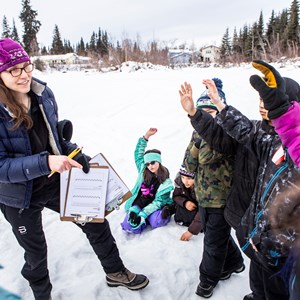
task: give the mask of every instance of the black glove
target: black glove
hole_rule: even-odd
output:
[[[91,158],[83,153],[81,152],[77,154],[73,159],[83,166],[83,169],[82,169],[84,173],[88,173],[90,169],[89,161]]]
[[[141,217],[136,214],[135,212],[131,211],[129,214],[128,222],[133,226],[135,226],[139,225],[141,221]]]
[[[270,65],[260,60],[254,60],[252,63],[253,67],[257,69],[263,73],[265,77],[263,78],[257,75],[252,75],[250,78],[250,83],[258,92],[262,100],[263,100],[265,109],[268,110],[268,118],[273,119],[279,117],[287,111],[291,104],[289,101],[289,97],[286,93],[285,81],[276,69]]]
[[[57,127],[59,138],[60,140],[65,141],[70,141],[72,137],[73,131],[73,126],[71,121],[67,120],[61,120],[63,121],[59,121]]]

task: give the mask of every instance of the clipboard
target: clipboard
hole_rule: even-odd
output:
[[[113,210],[117,210],[119,209],[121,204],[122,204],[132,196],[132,193],[118,174],[106,158],[102,153],[99,153],[90,160],[91,164],[95,163],[102,166],[108,166],[109,168],[109,172],[108,195],[105,209],[106,210],[105,215],[106,216],[112,212]],[[115,194],[111,196],[110,193],[114,189],[114,185],[118,186],[117,187],[117,191],[115,191]]]
[[[108,179],[106,191],[105,207],[105,211],[104,216],[87,215],[81,214],[71,215],[65,214],[66,204],[68,199],[70,184],[70,180],[69,176],[72,171],[60,173],[60,187],[61,185],[60,194],[60,217],[61,221],[72,221],[83,225],[88,222],[104,222],[104,218],[110,213],[114,210],[118,210],[121,204],[131,197],[132,193],[115,170],[101,152],[94,157],[90,161],[90,168],[97,168],[108,169]]]
[[[61,221],[73,221],[82,225],[88,222],[104,222],[107,187],[109,168],[106,166],[99,166],[94,164],[90,166],[90,172],[87,174],[76,168],[72,168],[68,173],[67,180],[67,184],[64,201],[61,197]]]

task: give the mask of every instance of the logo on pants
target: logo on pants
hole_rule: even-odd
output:
[[[23,235],[27,233],[26,227],[24,226],[20,226],[18,227],[18,231],[19,231],[21,235]]]

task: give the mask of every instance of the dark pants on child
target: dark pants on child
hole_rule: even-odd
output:
[[[181,224],[179,225],[188,226],[193,222],[198,211],[197,209],[193,211],[190,211],[184,207],[182,207],[179,205],[177,205],[176,210],[174,217],[175,222]]]
[[[258,263],[253,259],[251,259],[250,266],[250,271],[249,275],[250,279],[250,287],[254,296],[253,300],[288,300],[289,298],[288,291],[282,279],[276,273],[280,270],[269,271],[263,267],[260,263]]]
[[[231,272],[242,266],[243,262],[243,258],[239,249],[230,234],[231,228],[226,221],[224,217],[224,208],[206,208],[200,207],[199,209],[204,228],[204,241],[202,261],[199,268],[200,272],[200,281],[215,286],[218,282],[222,274],[222,273]]]
[[[47,246],[42,224],[42,210],[46,207],[57,212],[60,210],[60,189],[59,176],[57,173],[54,178],[48,181],[52,182],[43,187],[42,191],[32,197],[29,209],[24,209],[21,214],[19,209],[0,204],[1,210],[9,223],[11,224],[13,232],[20,245],[25,251],[25,263],[21,272],[25,279],[27,279],[33,291],[35,299],[42,300],[49,300],[52,288],[47,265]],[[118,249],[110,230],[109,224],[107,220],[102,223],[88,223],[83,226],[78,225],[86,235],[93,249],[101,263],[105,273],[111,273],[118,272],[124,269],[123,263],[119,255]]]

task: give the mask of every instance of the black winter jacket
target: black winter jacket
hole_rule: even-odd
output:
[[[256,156],[259,162],[259,167],[254,191],[250,205],[243,218],[240,225],[237,229],[237,235],[241,248],[250,258],[254,258],[261,262],[263,266],[271,268],[281,266],[285,261],[288,256],[296,237],[299,233],[295,227],[286,225],[289,218],[300,218],[300,170],[295,166],[282,147],[280,137],[276,134],[271,135],[260,129],[256,130],[254,124],[236,109],[228,105],[221,113],[218,119],[218,123],[224,128],[226,132],[246,147]],[[254,252],[249,240],[251,239],[259,252]],[[276,155],[282,151],[282,161],[275,159]],[[276,216],[272,213],[273,207],[277,207],[279,212]]]

